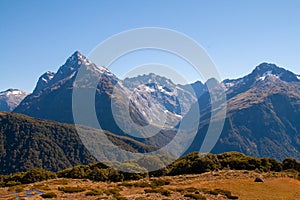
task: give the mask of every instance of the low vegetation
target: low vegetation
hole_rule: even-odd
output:
[[[57,196],[55,193],[51,192],[43,194],[40,196],[43,198],[56,198]]]
[[[170,196],[171,192],[168,190],[164,189],[160,187],[159,188],[151,189],[146,189],[144,190],[146,194],[147,193],[159,193],[164,196]]]
[[[94,189],[90,191],[89,191],[84,195],[88,196],[94,196],[103,195],[103,191],[98,189]]]
[[[58,190],[63,192],[66,193],[75,193],[82,192],[86,190],[85,188],[80,187],[76,186],[78,187],[58,187]]]
[[[206,200],[207,198],[206,197],[199,194],[185,194],[184,197],[189,197],[190,199],[199,200]]]
[[[60,178],[87,179],[95,181],[106,181],[119,182],[129,180],[138,180],[149,176],[160,175],[158,176],[167,175],[172,176],[186,174],[199,174],[211,171],[227,169],[240,170],[255,170],[261,172],[279,172],[289,170],[295,171],[295,178],[299,178],[300,168],[300,163],[294,159],[288,158],[281,162],[271,158],[257,158],[234,152],[218,154],[215,155],[209,154],[201,156],[197,153],[192,153],[176,161],[169,166],[153,173],[148,174],[146,173],[136,173],[136,174],[121,172],[110,168],[100,163],[91,164],[86,166],[82,165],[77,166],[56,172],[52,172],[42,169],[32,169],[26,172],[22,172],[9,175],[4,175],[0,176],[0,186],[3,187],[32,183],[49,179]],[[130,183],[124,182],[120,185],[126,186],[139,187],[149,187],[153,188],[169,184],[168,180],[158,179],[150,183]],[[136,167],[136,163],[128,164]]]

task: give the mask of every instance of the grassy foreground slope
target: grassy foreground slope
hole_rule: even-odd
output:
[[[90,200],[111,199],[147,200],[162,199],[166,200],[183,199],[214,199],[223,200],[228,199],[255,200],[291,200],[300,198],[300,181],[291,177],[294,173],[284,172],[274,172],[258,173],[254,171],[238,170],[220,170],[222,171],[211,172],[195,175],[165,176],[158,178],[153,177],[130,181],[120,182],[96,182],[84,179],[68,179],[62,178],[39,182],[32,184],[21,185],[12,187],[0,188],[0,199],[10,199],[25,196],[26,191],[30,190],[32,191],[37,190],[45,194],[39,195],[34,192],[31,193],[37,195],[26,199],[43,199],[47,197],[54,199],[92,199]],[[255,177],[262,177],[265,181],[262,183],[254,182]]]

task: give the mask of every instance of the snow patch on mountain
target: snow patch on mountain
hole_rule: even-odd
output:
[[[268,71],[264,73],[263,76],[259,77],[258,76],[258,80],[265,80],[266,76],[270,75],[271,73],[272,75],[272,71]]]
[[[98,66],[94,69],[97,71],[101,73],[102,74],[106,74],[104,75],[113,77],[116,76],[105,67],[101,66]]]

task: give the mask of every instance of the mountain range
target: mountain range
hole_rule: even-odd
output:
[[[210,117],[212,112],[211,101],[208,86],[212,82],[216,85],[216,89],[221,88],[226,94],[227,99],[226,103],[227,109],[224,127],[220,137],[212,151],[214,154],[229,151],[238,151],[252,156],[263,157],[270,157],[282,160],[287,157],[294,157],[300,161],[300,76],[273,64],[263,63],[257,66],[250,74],[240,78],[231,80],[227,79],[219,83],[213,79],[209,80],[204,84],[198,81],[187,85],[179,85],[164,77],[151,73],[132,78],[121,80],[106,68],[101,66],[97,66],[77,51],[55,72],[47,72],[40,77],[34,91],[23,99],[13,112],[22,114],[37,118],[56,121],[61,123],[74,124],[72,109],[72,91],[77,86],[76,79],[79,70],[87,70],[89,75],[80,81],[96,78],[99,82],[95,90],[95,109],[97,118],[102,128],[117,137],[126,137],[138,145],[132,145],[140,149],[144,144],[146,149],[164,146],[172,140],[177,132],[178,124],[193,111],[193,106],[197,104],[200,109],[201,119],[188,119],[197,122],[197,134],[191,145],[185,152],[199,151],[210,123]],[[157,134],[153,135],[130,125],[134,123],[142,127],[152,124],[153,130],[159,130]],[[129,117],[124,113],[115,111],[127,110],[129,105]],[[86,89],[90,87],[87,82],[81,82]],[[166,123],[161,126],[162,116]],[[23,140],[9,142],[23,143]],[[93,123],[84,125],[93,127]],[[115,106],[115,110],[111,106],[111,102]],[[118,92],[114,91],[117,85]],[[140,135],[149,136],[144,138]]]
[[[119,79],[105,67],[97,66],[91,62],[79,52],[75,52],[59,69],[56,73],[51,72],[47,72],[41,76],[33,93],[27,96],[13,112],[24,114],[32,117],[52,120],[60,122],[74,124],[72,109],[72,94],[74,87],[79,83],[75,83],[77,74],[79,69],[88,71],[86,77],[82,78],[83,88],[89,89],[89,80],[101,78],[98,83],[95,93],[95,109],[98,121],[102,129],[106,130],[118,135],[125,136],[129,136],[134,139],[152,146],[156,145],[161,146],[167,142],[175,133],[171,128],[178,124],[183,114],[188,112],[190,105],[197,100],[191,92],[173,83],[171,80],[152,74],[124,80]],[[80,113],[86,113],[82,124],[96,128],[98,126],[90,123],[90,119],[91,115],[89,111],[85,110]],[[147,137],[152,135],[152,130],[158,130],[158,134],[152,137]],[[145,129],[139,127],[151,124],[151,128]],[[130,113],[126,113],[128,106]],[[119,88],[117,93],[115,87]],[[114,110],[111,105],[115,106]],[[127,97],[131,97],[128,101]]]

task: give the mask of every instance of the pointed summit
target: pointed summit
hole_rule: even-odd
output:
[[[78,51],[75,51],[67,60],[65,64],[66,65],[79,65],[83,64],[88,65],[93,63],[91,62],[82,54]]]
[[[78,51],[75,51],[67,60],[67,61],[70,60],[79,60],[86,59],[86,57]]]
[[[43,74],[39,79],[35,89],[33,93],[35,94],[53,85],[54,84],[59,84],[60,81],[65,80],[72,79],[70,78],[74,77],[79,68],[83,65],[91,65],[92,63],[83,55],[78,51],[75,51],[58,70],[57,73],[51,72],[49,71]]]

